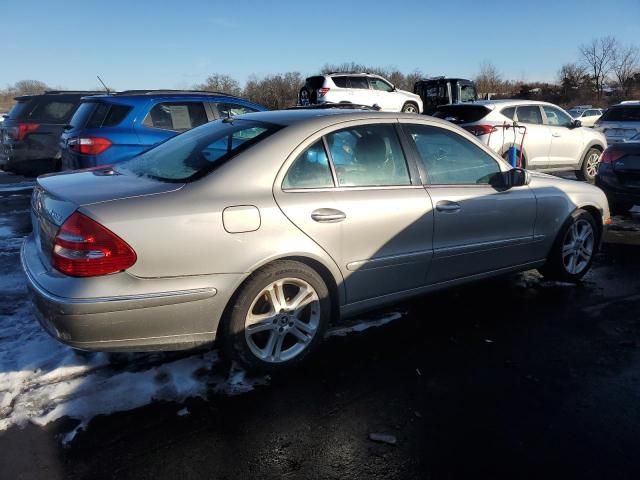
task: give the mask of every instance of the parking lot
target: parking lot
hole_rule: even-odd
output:
[[[636,279],[640,260],[640,214],[616,218],[591,271],[579,285],[544,281],[536,272],[526,272],[418,298],[332,328],[329,339],[312,360],[289,375],[252,377],[220,360],[216,350],[204,349],[193,352],[135,355],[77,354],[49,338],[32,317],[18,255],[22,238],[30,232],[29,199],[33,181],[2,173],[0,184],[0,339],[0,452],[2,478],[424,478],[482,477],[537,478],[552,471],[567,478],[634,478],[640,474],[640,465],[634,454],[640,433],[640,354],[640,287]]]

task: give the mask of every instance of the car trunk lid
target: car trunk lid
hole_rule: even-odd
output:
[[[140,177],[118,173],[107,167],[70,173],[48,175],[39,177],[33,191],[31,203],[31,218],[34,235],[46,265],[51,265],[51,255],[56,235],[60,227],[72,213],[83,206],[128,198],[166,193],[178,190],[185,184],[163,182],[144,177]]]

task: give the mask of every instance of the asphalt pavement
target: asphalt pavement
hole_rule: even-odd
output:
[[[28,423],[0,433],[0,479],[115,478],[119,479],[262,478],[426,478],[538,478],[623,479],[640,478],[640,408],[640,215],[617,218],[591,271],[580,285],[546,282],[535,272],[512,275],[422,297],[393,308],[407,313],[400,320],[356,334],[330,338],[310,362],[295,372],[271,378],[268,384],[238,396],[216,393],[182,402],[156,402],[138,409],[96,417],[65,448],[58,435],[68,430],[71,420],[63,419],[41,428]],[[29,232],[28,190],[19,190],[21,180],[15,177],[16,191],[0,197],[0,217],[10,221],[0,227],[22,234]],[[0,254],[0,274],[18,275],[17,253]],[[0,299],[0,313],[10,311],[21,291]]]

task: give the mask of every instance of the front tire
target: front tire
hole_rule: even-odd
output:
[[[419,113],[419,109],[417,105],[416,104],[411,102],[408,102],[403,105],[402,109],[402,113],[414,113],[418,114]]]
[[[599,233],[593,216],[585,210],[577,209],[571,215],[561,229],[552,247],[544,267],[539,270],[545,278],[549,279],[572,282],[577,282],[587,273],[591,266],[596,252],[599,239]]]
[[[322,340],[331,316],[331,301],[328,289],[321,276],[315,270],[302,263],[288,260],[275,262],[255,272],[241,288],[235,298],[223,325],[223,343],[226,354],[249,370],[265,372],[283,371],[300,363],[315,350]]]
[[[589,183],[594,183],[598,168],[599,160],[601,152],[596,148],[590,148],[586,154],[583,160],[580,170],[576,171],[576,177],[580,180],[586,181]]]

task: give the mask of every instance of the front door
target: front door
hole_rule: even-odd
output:
[[[551,133],[548,127],[544,124],[541,110],[539,105],[525,105],[516,107],[516,116],[514,119],[520,124],[527,128],[525,129],[518,129],[517,140],[517,146],[519,147],[522,140],[521,134],[524,134],[523,149],[525,153],[526,161],[526,168],[536,169],[537,168],[547,168],[549,161],[549,152],[552,140]],[[510,136],[514,133],[506,133],[507,142],[511,140]]]
[[[502,269],[536,260],[532,246],[537,201],[528,186],[507,189],[501,186],[501,169],[498,161],[482,149],[458,133],[442,127],[412,124],[402,126],[413,140],[426,177],[427,189],[434,206],[434,255],[428,278],[429,283],[439,283]]]
[[[549,155],[549,167],[568,167],[572,168],[577,166],[581,159],[583,144],[581,128],[572,128],[573,120],[569,115],[554,107],[545,105],[543,107],[548,127],[551,132],[552,140]]]
[[[339,267],[344,279],[347,304],[415,288],[424,285],[432,253],[433,212],[428,194],[417,181],[417,174],[408,165],[399,140],[395,121],[386,123],[361,121],[349,127],[327,133],[302,145],[294,154],[296,158],[288,169],[280,187],[276,187],[276,200],[287,217],[330,255]]]

